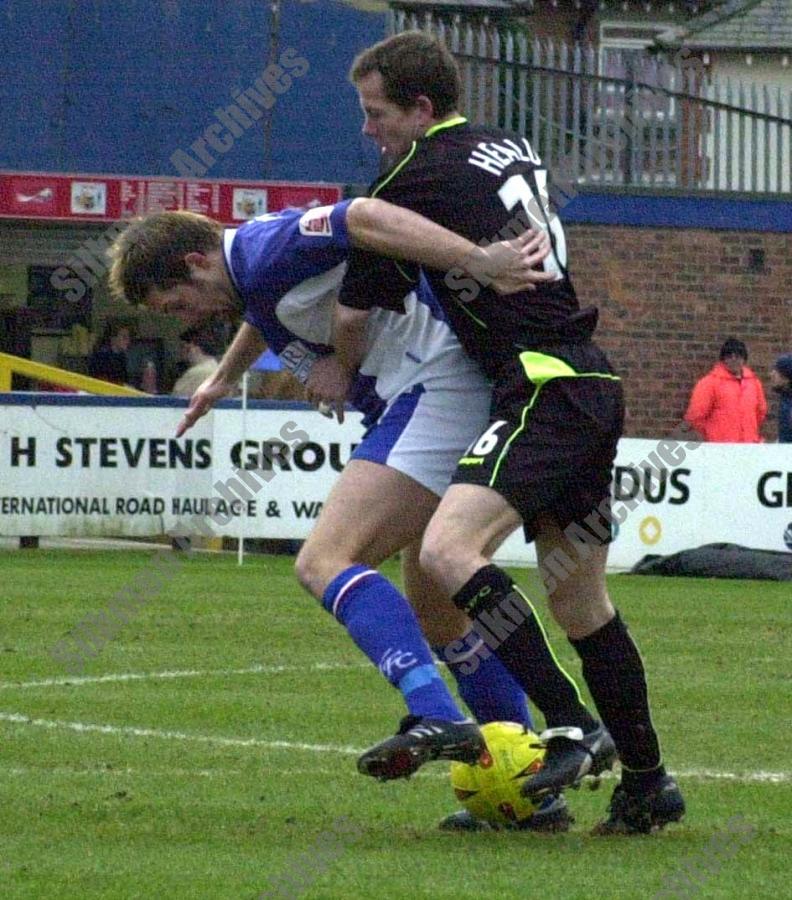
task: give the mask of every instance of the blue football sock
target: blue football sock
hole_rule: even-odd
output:
[[[342,572],[328,585],[322,600],[323,606],[343,624],[356,644],[392,684],[402,692],[410,714],[460,722],[466,718],[456,704],[436,667],[430,650],[424,638],[412,607],[393,585],[376,571],[356,564]]]
[[[464,650],[459,653],[443,645],[434,648],[437,657],[445,662],[456,681],[460,695],[479,724],[495,721],[510,721],[518,723],[533,731],[534,725],[524,692],[500,661],[474,632],[470,632],[464,642]]]

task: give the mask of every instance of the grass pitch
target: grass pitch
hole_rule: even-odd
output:
[[[789,743],[789,585],[614,576],[611,593],[639,639],[653,690],[655,721],[663,736],[668,766],[678,774],[690,810],[683,823],[651,837],[593,839],[587,830],[603,815],[614,781],[605,781],[600,791],[569,792],[577,823],[567,835],[498,834],[452,835],[436,831],[437,820],[455,807],[444,764],[429,765],[408,782],[380,784],[355,773],[355,753],[392,732],[403,710],[399,697],[363,659],[339,626],[296,586],[288,558],[253,557],[240,569],[231,556],[194,555],[184,558],[79,677],[69,677],[48,654],[53,644],[87,615],[105,609],[112,595],[151,569],[151,552],[0,551],[0,895],[4,898],[250,898],[263,897],[358,898],[644,898],[649,897],[756,898],[788,896],[792,798]],[[558,653],[569,670],[579,673],[577,659],[555,626],[547,624]]]

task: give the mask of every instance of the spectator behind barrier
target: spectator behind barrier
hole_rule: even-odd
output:
[[[102,338],[88,360],[88,374],[93,377],[124,386],[129,380],[128,374],[127,353],[131,344],[132,334],[130,324],[117,320],[111,320],[106,323]]]
[[[217,370],[219,364],[217,356],[222,353],[222,347],[219,343],[218,336],[211,327],[188,329],[180,335],[182,343],[182,355],[188,365],[187,370],[178,378],[172,390],[172,395],[191,397],[202,383]]]
[[[741,341],[730,337],[721,347],[719,361],[694,387],[684,419],[700,434],[702,440],[709,442],[758,443],[762,441],[759,430],[767,414],[767,404],[761,382],[746,364],[748,356],[746,345]]]
[[[783,443],[792,443],[792,353],[787,353],[778,357],[771,372],[771,380],[773,391],[779,395],[778,420],[778,442]]]

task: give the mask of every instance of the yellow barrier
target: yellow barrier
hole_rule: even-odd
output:
[[[11,392],[12,377],[13,373],[94,394],[124,396],[149,396],[145,393],[129,387],[115,384],[45,364],[36,362],[9,354],[0,353],[0,392]]]
[[[11,381],[13,373],[94,394],[124,396],[139,396],[144,397],[149,395],[138,390],[104,381],[56,367],[0,352],[0,393],[11,392]],[[222,550],[223,542],[221,537],[196,541],[200,545],[212,550]],[[20,541],[33,540],[36,544],[30,546],[37,546],[38,538],[26,539],[21,537]]]

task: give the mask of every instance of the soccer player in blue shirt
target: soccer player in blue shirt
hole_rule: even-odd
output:
[[[468,633],[470,624],[417,565],[421,535],[449,482],[457,459],[486,421],[490,398],[489,384],[462,351],[426,282],[422,281],[402,298],[400,309],[375,313],[367,333],[366,349],[348,399],[365,414],[366,435],[339,478],[296,562],[298,579],[346,628],[355,642],[403,696],[409,712],[402,728],[444,733],[443,745],[425,742],[418,757],[408,753],[400,763],[405,776],[431,757],[475,760],[483,746],[477,726],[465,719],[440,677],[411,606],[375,567],[402,549],[406,589],[432,644],[442,647]],[[236,229],[223,229],[215,222],[190,213],[160,213],[132,223],[116,242],[110,283],[116,294],[176,316],[189,326],[218,313],[241,314],[244,321],[218,369],[195,393],[176,433],[181,434],[233,388],[244,371],[268,345],[315,397],[338,370],[332,359],[332,315],[347,256],[353,245],[451,269],[463,259],[502,289],[530,288],[547,276],[534,268],[548,253],[545,237],[529,233],[514,244],[482,249],[409,212],[379,201],[362,199],[307,211],[290,210],[263,216]],[[481,653],[481,638],[467,635],[470,652],[447,660],[463,698],[479,721],[509,720],[531,725],[524,695],[493,654]],[[530,827],[555,827],[568,821],[563,799],[547,805]],[[510,261],[506,272],[492,270],[499,251]],[[422,612],[442,608],[445,614],[425,621]],[[448,727],[458,735],[453,749],[447,746]],[[343,402],[335,406],[342,419]]]

